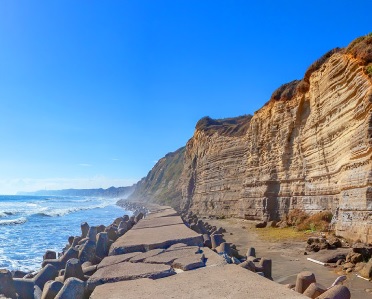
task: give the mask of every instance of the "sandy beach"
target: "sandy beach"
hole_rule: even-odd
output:
[[[330,286],[339,275],[331,268],[325,267],[311,262],[306,259],[313,256],[304,254],[306,244],[305,241],[296,241],[292,240],[280,241],[271,241],[266,239],[260,231],[261,230],[254,227],[257,222],[241,219],[231,219],[210,219],[205,220],[212,225],[225,228],[227,232],[223,234],[226,241],[235,244],[240,254],[245,255],[249,247],[254,247],[258,257],[272,258],[272,272],[273,280],[281,284],[295,283],[297,274],[303,271],[310,271],[314,273],[318,282],[327,287]],[[359,299],[372,298],[372,294],[365,290],[372,290],[372,283],[364,280],[357,277],[355,273],[347,274],[347,279],[343,284],[350,289],[353,299]]]

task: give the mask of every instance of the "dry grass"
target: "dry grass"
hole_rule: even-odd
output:
[[[347,48],[346,49],[346,53],[348,53],[361,60],[365,65],[372,62],[372,35],[370,34],[365,35],[367,36],[363,36],[358,38],[351,42]]]
[[[306,219],[301,223],[297,225],[297,229],[302,231],[307,230],[325,232],[329,230],[329,225],[332,219],[332,213],[328,211],[324,211],[312,215]]]
[[[372,63],[370,63],[370,64],[366,66],[365,70],[367,75],[371,77],[372,79]]]
[[[277,228],[267,227],[265,228],[259,228],[255,229],[257,234],[263,239],[268,241],[275,242],[297,241],[305,241],[310,237],[312,233],[311,232],[299,231],[297,230],[293,227],[281,228]]]
[[[283,220],[287,222],[289,226],[294,228],[299,231],[312,231],[325,232],[329,230],[329,225],[332,219],[333,214],[329,211],[323,211],[310,215],[302,210],[294,209],[289,212],[288,214],[283,217]]]

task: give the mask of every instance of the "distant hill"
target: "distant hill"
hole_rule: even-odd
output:
[[[91,196],[98,197],[121,198],[126,198],[132,193],[134,189],[134,184],[133,186],[123,187],[111,187],[107,189],[101,189],[103,188],[95,189],[74,189],[52,190],[41,190],[33,192],[18,192],[17,195],[25,195],[48,196]]]

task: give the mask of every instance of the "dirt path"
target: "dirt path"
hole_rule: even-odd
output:
[[[226,241],[235,244],[240,254],[245,255],[249,247],[255,247],[257,257],[262,257],[271,258],[273,262],[272,272],[274,281],[282,284],[295,283],[297,274],[302,271],[310,271],[314,273],[318,282],[327,287],[329,287],[339,275],[335,273],[333,269],[322,266],[308,261],[307,258],[312,255],[304,255],[304,251],[305,245],[304,241],[278,241],[274,242],[266,239],[260,236],[260,231],[254,227],[255,222],[241,219],[234,219],[212,220],[205,220],[212,225],[220,226],[226,229],[227,232],[224,234]],[[353,299],[361,299],[372,298],[372,294],[367,291],[372,290],[372,283],[359,278],[354,274],[349,274],[347,279],[344,283],[351,291]]]

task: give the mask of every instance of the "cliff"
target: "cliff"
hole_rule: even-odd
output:
[[[185,150],[185,146],[176,151],[168,154],[164,157],[160,159],[146,177],[142,179],[136,184],[134,192],[129,196],[128,200],[151,202],[179,207],[181,198],[181,183],[180,178],[183,168],[183,162]]]
[[[129,196],[133,192],[135,185],[127,187],[112,187],[105,189],[100,188],[98,189],[74,189],[52,190],[41,190],[33,192],[19,192],[18,195],[25,195],[48,196],[91,196],[98,197],[121,198],[125,198]]]
[[[270,100],[252,116],[246,116],[233,119],[217,120],[205,118],[198,122],[193,137],[187,142],[183,165],[177,167],[183,171],[175,187],[175,206],[180,202],[180,208],[190,210],[199,214],[254,219],[277,219],[292,209],[299,208],[311,213],[322,210],[331,210],[334,214],[334,222],[337,233],[343,236],[368,242],[372,240],[372,84],[372,35],[356,39],[345,49],[333,49],[308,68],[303,79],[294,81],[284,85],[274,92]],[[166,182],[156,180],[157,187],[147,194],[147,198],[151,198],[152,194],[167,196],[162,186],[166,186]],[[146,185],[149,191],[156,185]],[[178,187],[183,194],[180,199]]]

